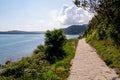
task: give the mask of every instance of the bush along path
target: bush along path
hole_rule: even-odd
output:
[[[85,39],[81,39],[80,41],[79,39],[78,45],[77,47],[75,56],[73,60],[72,61],[72,65],[70,70],[70,74],[68,78],[68,80],[116,80],[120,80],[120,79],[118,79],[118,75],[116,75],[115,71],[107,66],[99,56],[97,55],[96,50],[89,45],[85,42]]]

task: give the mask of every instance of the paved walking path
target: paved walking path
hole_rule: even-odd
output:
[[[116,75],[115,71],[106,66],[106,65],[100,58],[97,54],[95,50],[96,49],[94,49],[89,45],[85,42],[85,39],[81,39],[80,41],[79,39],[77,50],[76,48],[76,53],[74,59],[72,61],[72,66],[70,72],[70,77],[69,75],[68,80],[118,80],[120,79],[117,79],[117,75]]]

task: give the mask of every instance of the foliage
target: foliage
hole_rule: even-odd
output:
[[[101,57],[106,63],[109,66],[117,70],[116,71],[120,76],[120,57],[119,59],[120,55],[120,5],[117,4],[120,4],[120,0],[98,0],[98,2],[94,2],[97,0],[89,0],[91,4],[90,7],[94,10],[96,14],[95,15],[89,23],[89,27],[87,31],[86,31],[84,36],[86,37],[86,41],[90,43],[91,45],[95,47],[98,52],[98,53]]]
[[[65,34],[69,34],[74,35],[75,34],[79,35],[83,35],[85,31],[86,31],[88,27],[87,24],[83,24],[85,25],[72,25],[68,27],[63,29],[63,30]]]
[[[95,48],[96,48],[97,52],[100,56],[105,62],[108,66],[115,69],[117,74],[119,74],[120,77],[120,47],[115,46],[114,41],[110,39],[106,39],[108,40],[103,40],[99,41],[95,40],[89,41],[90,44]]]
[[[88,10],[88,6],[89,7],[89,11],[91,11],[95,13],[95,14],[94,18],[90,21],[89,26],[89,28],[87,32],[90,33],[87,35],[91,34],[90,35],[99,40],[107,38],[111,37],[110,38],[114,39],[116,45],[120,45],[120,18],[119,20],[120,16],[120,1],[118,0],[86,0],[78,1],[80,0],[75,0],[76,3],[78,3],[74,5],[76,5],[79,3],[80,3],[80,7],[82,7],[87,10]],[[95,33],[96,31],[96,35],[93,36],[93,35],[91,35],[94,29]],[[92,37],[90,38],[92,39]],[[110,6],[112,7],[109,7]]]
[[[12,80],[17,79],[21,79],[25,80],[26,78],[32,80],[30,79],[34,79],[41,75],[41,74],[45,72],[49,69],[50,63],[45,59],[45,55],[42,53],[38,53],[40,54],[35,54],[31,57],[28,57],[24,58],[21,60],[17,62],[9,63],[11,64],[5,65],[6,66],[2,69],[2,73],[1,71],[0,75],[2,78],[2,80],[7,80],[11,79]]]
[[[71,60],[74,56],[75,50],[75,48],[74,48],[76,40],[68,40],[66,44],[65,44],[63,48],[65,51],[66,55],[62,60],[58,60],[58,61],[51,65],[50,69],[43,75],[43,79],[41,80],[66,80],[69,74],[69,72],[71,64],[70,65]]]
[[[63,58],[65,54],[63,48],[64,43],[65,45],[66,38],[62,30],[61,29],[59,30],[47,31],[45,35],[45,44],[46,48],[45,53],[47,55],[47,59],[51,62],[53,63],[54,62],[56,61],[54,60],[61,59]]]
[[[74,0],[76,1],[73,1],[76,6],[79,7],[80,7],[80,1],[78,0]]]
[[[57,60],[57,61],[51,64],[46,58],[47,58],[46,54],[44,53],[46,49],[46,46],[41,46],[43,45],[38,46],[37,49],[35,49],[32,56],[30,57],[22,58],[22,60],[16,62],[12,62],[4,66],[4,67],[0,73],[0,80],[66,80],[69,74],[69,70],[71,65],[70,62],[73,57],[74,57],[75,49],[74,47],[77,40],[67,40],[66,43],[64,43],[63,49],[65,54],[66,54],[61,60]]]

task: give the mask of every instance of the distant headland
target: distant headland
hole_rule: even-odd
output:
[[[87,30],[88,26],[87,24],[82,24],[84,25],[73,25],[69,26],[66,28],[62,28],[62,29],[65,34],[72,35],[81,34],[85,34],[83,33]],[[16,30],[13,30],[9,31],[0,31],[0,34],[44,34],[46,32],[44,31],[24,31]]]
[[[0,31],[0,34],[44,34],[46,32],[42,31],[22,31],[16,30],[13,30],[9,31]]]

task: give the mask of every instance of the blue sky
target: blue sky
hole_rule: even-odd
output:
[[[89,14],[86,12],[84,12],[81,8],[81,10],[75,7],[71,0],[0,0],[0,31],[16,30],[33,31],[44,31],[50,29],[50,30],[54,28],[60,28],[65,27],[69,25],[76,24],[80,24],[77,22],[75,22],[75,18],[77,21],[79,17],[73,17],[78,13],[75,13],[76,11],[79,12],[83,11],[82,12],[81,14],[85,13]],[[74,15],[69,15],[72,14]]]

